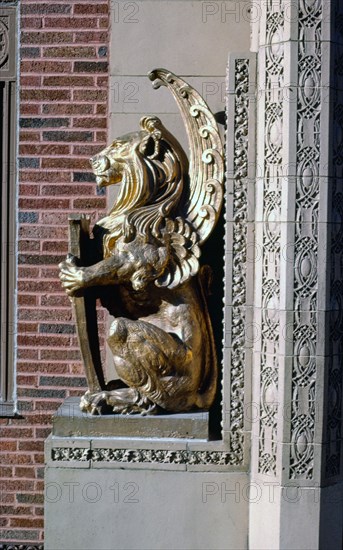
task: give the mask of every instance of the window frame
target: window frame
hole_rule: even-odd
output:
[[[2,109],[1,136],[1,197],[0,218],[1,222],[0,279],[1,296],[0,357],[0,417],[16,416],[15,383],[16,347],[17,319],[16,321],[17,301],[16,283],[17,277],[17,219],[18,211],[17,207],[18,147],[18,48],[18,9],[15,3],[0,7],[0,28],[3,32],[2,39],[3,52],[0,51],[0,101]]]

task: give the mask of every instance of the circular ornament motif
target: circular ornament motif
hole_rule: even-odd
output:
[[[9,47],[9,39],[8,30],[6,26],[3,21],[0,20],[0,67],[2,66],[7,59],[8,55]]]

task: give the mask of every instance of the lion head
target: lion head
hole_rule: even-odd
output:
[[[174,212],[178,205],[183,192],[184,182],[188,174],[188,160],[181,146],[174,137],[170,134],[157,117],[143,117],[140,122],[141,130],[137,132],[132,132],[114,140],[112,144],[90,160],[99,187],[121,184],[118,197],[108,216],[98,223],[107,229],[108,233],[104,240],[104,256],[109,255],[116,241],[120,236],[124,236],[126,240],[133,240],[137,234],[145,238],[153,237],[159,238],[166,219]]]

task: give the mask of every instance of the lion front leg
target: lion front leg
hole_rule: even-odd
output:
[[[122,271],[120,274],[125,281],[125,277],[132,268],[126,258],[119,255],[110,257],[90,266],[85,267],[78,265],[76,257],[69,253],[67,258],[59,264],[60,273],[59,275],[63,288],[69,296],[80,295],[84,289],[93,286],[102,286],[118,284],[119,280],[118,275],[118,271]]]

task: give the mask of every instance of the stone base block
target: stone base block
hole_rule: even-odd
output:
[[[200,472],[127,469],[91,469],[46,467],[45,513],[45,550],[132,550],[212,550],[246,549],[248,528],[248,491],[249,483],[247,474],[241,473]]]
[[[76,397],[67,398],[59,409],[53,419],[53,435],[60,437],[96,437],[100,436],[162,438],[208,439],[209,435],[208,424],[209,417],[208,412],[198,412],[183,414],[168,414],[152,416],[126,415],[113,414],[111,415],[95,416],[82,412],[79,407],[80,398]]]

